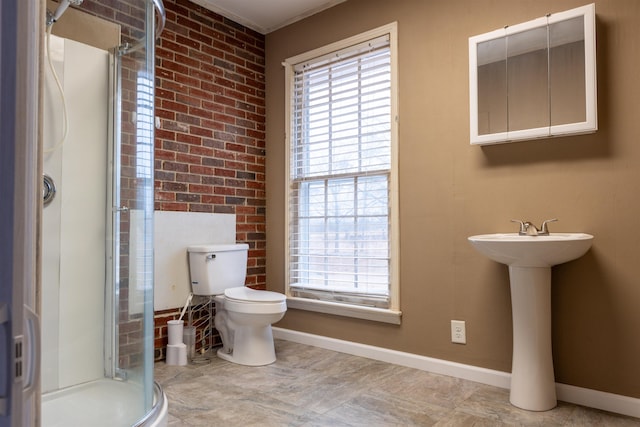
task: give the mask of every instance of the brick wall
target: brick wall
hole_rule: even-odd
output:
[[[264,289],[266,280],[265,271],[265,72],[264,36],[186,0],[164,0],[167,16],[166,26],[156,47],[156,116],[160,118],[160,128],[156,129],[155,144],[155,210],[224,213],[236,213],[236,240],[250,244],[246,285]],[[156,312],[156,358],[161,358],[166,341],[166,320],[177,317],[179,310]]]

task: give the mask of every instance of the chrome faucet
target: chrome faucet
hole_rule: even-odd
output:
[[[519,235],[534,236],[549,235],[547,223],[558,221],[557,218],[544,220],[539,230],[533,223],[528,221],[524,221],[512,219],[511,222],[515,222],[520,224]]]

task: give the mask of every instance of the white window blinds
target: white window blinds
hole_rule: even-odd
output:
[[[390,272],[390,227],[391,115],[391,55],[388,34],[299,64],[294,65],[291,113],[291,140],[289,191],[289,289],[292,296],[303,297],[385,308],[389,308]]]

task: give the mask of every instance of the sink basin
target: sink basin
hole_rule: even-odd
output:
[[[490,234],[472,236],[467,239],[478,251],[494,261],[508,265],[509,270],[513,326],[513,350],[510,395],[510,401],[514,406],[533,411],[545,411],[554,408],[557,404],[551,342],[551,266],[563,263],[579,258],[587,252],[591,246],[593,239],[592,235],[581,233],[554,233],[544,236],[522,236],[516,233]]]
[[[517,233],[499,233],[472,236],[467,238],[477,250],[492,260],[501,263],[511,266],[530,267],[549,267],[579,258],[587,252],[592,244],[593,236],[585,233],[554,233],[544,236],[522,236]]]

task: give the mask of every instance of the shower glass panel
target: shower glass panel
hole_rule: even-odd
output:
[[[52,27],[45,51],[58,78],[59,86],[47,64],[44,81],[43,157],[44,173],[49,176],[49,198],[42,216],[43,248],[41,300],[42,334],[42,427],[77,425],[106,426],[162,425],[166,415],[165,396],[153,380],[153,235],[154,31],[163,27],[164,11],[161,0],[120,0],[106,3],[100,0],[85,0],[78,5],[76,1]],[[58,3],[48,2],[48,10],[55,10]]]

